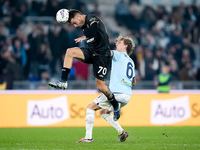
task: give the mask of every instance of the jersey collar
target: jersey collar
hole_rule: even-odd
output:
[[[85,18],[85,23],[82,27],[82,29],[85,29],[87,26],[87,14]]]

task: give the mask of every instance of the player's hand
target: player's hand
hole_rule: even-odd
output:
[[[85,36],[81,36],[83,37],[80,37],[76,39],[74,39],[75,43],[81,42],[87,38]]]

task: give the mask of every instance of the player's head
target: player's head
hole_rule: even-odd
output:
[[[135,47],[135,44],[131,37],[125,36],[127,37],[123,37],[121,34],[117,39],[116,37],[116,49],[120,51],[126,50],[127,54],[130,55],[131,55]]]
[[[166,60],[162,68],[162,73],[165,74],[169,73],[170,69],[169,65],[171,64],[167,61]]]
[[[69,12],[69,21],[68,19],[69,23],[72,23],[70,24],[74,25],[74,27],[82,27],[85,23],[85,15],[81,12],[78,10],[74,9],[70,9]]]

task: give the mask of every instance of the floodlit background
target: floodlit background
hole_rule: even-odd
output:
[[[117,150],[126,149],[130,150],[135,149],[162,150],[160,149],[181,150],[186,149],[195,150],[200,149],[200,71],[200,0],[78,0],[0,0],[0,149],[52,149],[91,150],[113,149]],[[102,93],[97,92],[91,65],[84,64],[77,60],[74,60],[69,80],[69,89],[64,91],[49,88],[47,84],[51,80],[60,80],[63,58],[67,48],[78,46],[86,46],[85,42],[75,44],[74,39],[82,35],[82,31],[70,25],[60,25],[55,20],[55,13],[62,8],[70,9],[77,8],[85,14],[94,13],[102,19],[107,28],[110,40],[110,48],[115,49],[114,39],[120,34],[131,36],[136,44],[136,50],[131,56],[135,63],[137,84],[132,91],[132,96],[128,105],[121,109],[121,116],[118,122],[129,135],[125,143],[118,143],[118,133],[100,115],[98,110],[95,114],[95,120],[93,132],[94,143],[83,143],[77,144],[76,142],[85,136],[85,118],[87,105]],[[170,73],[172,77],[172,90],[168,93],[159,93],[156,89],[159,74],[165,61],[170,63]],[[106,83],[109,84],[109,78]]]
[[[133,89],[156,89],[157,77],[165,61],[170,62],[170,72],[173,80],[172,85],[173,89],[200,89],[200,1],[196,0],[128,0],[34,0],[1,0],[0,5],[0,89],[51,89],[47,86],[48,80],[53,80],[60,79],[61,70],[65,51],[69,48],[77,46],[86,46],[85,42],[75,44],[74,39],[82,35],[82,31],[70,25],[59,25],[55,20],[55,15],[58,10],[62,8],[70,9],[73,8],[78,9],[85,14],[93,13],[99,16],[104,22],[107,28],[110,39],[110,48],[115,50],[115,45],[114,40],[119,34],[131,36],[134,40],[136,44],[136,50],[131,56],[135,63],[136,67],[136,72],[137,86]],[[77,60],[74,60],[69,81],[69,89],[96,89],[91,65],[84,64]]]

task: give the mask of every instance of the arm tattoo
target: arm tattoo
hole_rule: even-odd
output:
[[[112,99],[112,93],[109,91],[108,91],[104,93],[106,97],[110,99],[111,97]]]

